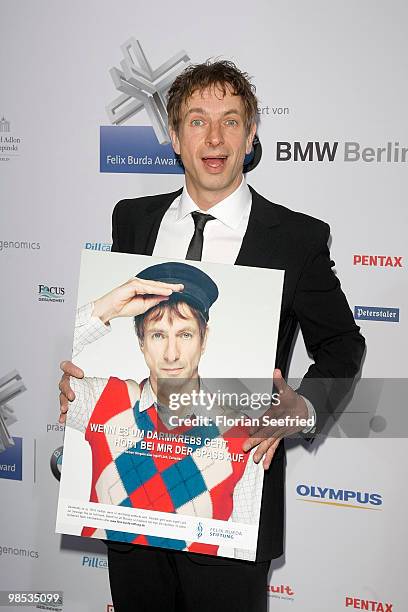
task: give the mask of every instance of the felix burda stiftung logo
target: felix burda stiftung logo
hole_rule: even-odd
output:
[[[115,89],[121,94],[105,107],[112,126],[100,126],[100,172],[138,173],[183,173],[183,169],[171,146],[168,130],[168,120],[166,106],[166,95],[175,78],[183,71],[190,61],[188,54],[183,49],[171,57],[157,68],[153,69],[139,41],[131,37],[121,47],[123,57],[119,68],[113,67],[109,70]],[[135,121],[140,112],[144,110],[150,125],[125,125],[131,120]]]
[[[57,302],[64,303],[65,288],[56,286],[48,286],[44,284],[38,284],[38,301],[43,302]]]

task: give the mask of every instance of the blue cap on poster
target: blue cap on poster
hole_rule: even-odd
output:
[[[151,266],[138,273],[137,277],[141,279],[159,281],[169,283],[182,283],[184,286],[184,290],[180,292],[173,292],[173,296],[179,296],[184,301],[200,310],[208,322],[209,315],[209,309],[213,303],[217,300],[219,294],[217,285],[206,273],[194,266],[180,262],[167,262]]]

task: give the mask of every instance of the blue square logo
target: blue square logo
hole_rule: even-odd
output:
[[[14,445],[0,453],[0,478],[16,480],[22,480],[22,438],[13,437]]]

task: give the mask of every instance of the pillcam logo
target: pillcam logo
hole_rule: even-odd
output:
[[[92,557],[87,556],[83,556],[82,559],[82,566],[85,567],[97,569],[108,569],[108,562],[106,558],[94,556]]]
[[[399,318],[399,308],[378,307],[362,306],[354,306],[354,318],[357,320],[365,320],[380,321],[398,323],[400,319]]]
[[[183,170],[171,146],[167,126],[166,95],[172,83],[188,64],[191,59],[183,49],[155,69],[152,68],[139,41],[131,37],[121,47],[123,57],[120,69],[113,67],[109,70],[115,89],[121,93],[106,108],[112,126],[100,126],[100,172],[182,174]],[[151,125],[147,126],[123,126],[142,111],[146,111]]]
[[[382,510],[383,499],[381,495],[377,493],[371,493],[359,491],[343,489],[337,489],[312,485],[298,484],[296,488],[297,499],[301,501],[341,507],[347,507],[371,510]]]
[[[377,255],[357,254],[353,254],[353,265],[356,266],[381,267],[390,268],[402,268],[403,266],[402,259],[404,258],[401,256]]]
[[[111,251],[111,243],[97,242],[86,242],[84,247],[86,250],[103,251]]]
[[[305,142],[297,141],[290,142],[286,141],[277,141],[276,146],[276,161],[311,162],[336,162],[341,155],[341,161],[348,162],[401,163],[408,162],[408,147],[401,147],[399,142],[387,142],[385,146],[374,147],[370,146],[364,146],[360,143],[355,141],[348,141],[341,143],[338,141],[326,141],[322,142],[316,141],[309,141]]]
[[[290,600],[294,600],[295,591],[290,587],[292,586],[280,584],[282,585],[267,585],[267,593],[269,597],[274,597],[274,598]]]
[[[345,601],[345,607],[348,608],[371,611],[372,612],[393,612],[393,603],[388,603],[380,602],[373,600],[369,600],[346,596]]]
[[[50,287],[46,285],[40,284],[38,287],[38,301],[55,302],[59,302],[61,303],[65,301],[63,297],[65,294],[65,288],[61,287],[54,286]]]
[[[51,471],[55,478],[60,482],[63,457],[63,446],[61,446],[56,449],[53,452],[50,459],[50,465]]]

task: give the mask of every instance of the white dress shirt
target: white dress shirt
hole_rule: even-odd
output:
[[[189,244],[194,233],[195,226],[191,213],[195,211],[206,212],[216,218],[206,223],[204,230],[202,261],[215,263],[234,264],[239,252],[248,223],[252,202],[252,196],[244,178],[243,178],[239,187],[225,199],[216,204],[207,211],[202,211],[192,199],[185,186],[181,195],[175,199],[165,214],[161,223],[152,256],[177,259],[185,259]]]
[[[180,196],[174,200],[164,215],[159,229],[153,253],[154,256],[172,259],[185,259],[189,244],[194,233],[195,226],[191,213],[194,211],[205,212],[212,215],[216,219],[207,222],[204,228],[204,235],[202,256],[201,260],[205,262],[229,264],[234,264],[239,253],[247,227],[252,204],[252,195],[246,182],[244,176],[240,185],[234,192],[213,206],[207,211],[202,211],[192,199],[185,185]],[[316,413],[312,404],[308,399],[304,397],[308,410],[308,418],[316,418]],[[315,427],[307,427],[301,432],[305,434],[313,431]]]

